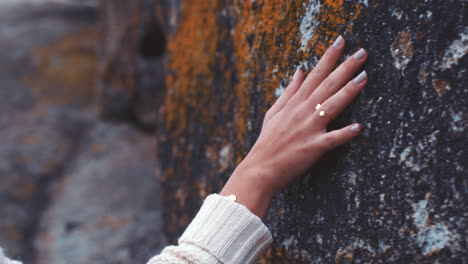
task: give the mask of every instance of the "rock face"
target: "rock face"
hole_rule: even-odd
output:
[[[231,172],[252,146],[259,132],[264,113],[286,86],[298,66],[309,71],[337,36],[341,33],[347,41],[346,55],[350,55],[362,47],[369,51],[369,60],[364,68],[369,74],[369,85],[341,117],[331,123],[330,130],[354,122],[361,122],[366,129],[358,139],[326,156],[306,175],[276,196],[266,220],[274,235],[274,245],[263,260],[273,263],[432,263],[436,262],[465,263],[467,259],[468,194],[467,183],[468,137],[467,128],[468,94],[466,73],[468,29],[465,19],[466,3],[462,1],[236,1],[210,1],[195,2],[183,1],[170,18],[178,25],[169,33],[166,83],[167,91],[161,118],[158,155],[164,170],[161,177],[166,232],[172,243],[183,231],[208,193],[219,191]]]

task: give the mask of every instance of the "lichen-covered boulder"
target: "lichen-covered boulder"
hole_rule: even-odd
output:
[[[438,262],[462,263],[467,261],[467,178],[468,143],[467,128],[468,94],[466,73],[468,30],[465,19],[466,5],[463,1],[348,1],[338,0],[306,1],[224,1],[211,0],[194,2],[184,0],[169,19],[178,25],[169,32],[165,102],[160,113],[159,158],[163,167],[161,182],[165,210],[164,217],[167,234],[174,243],[196,212],[207,194],[219,191],[235,167],[247,153],[257,138],[264,113],[286,86],[297,67],[310,71],[329,45],[340,33],[347,41],[346,56],[363,47],[369,52],[369,59],[364,68],[369,74],[369,83],[366,89],[329,128],[334,129],[352,122],[361,122],[365,129],[359,138],[327,155],[307,174],[276,196],[266,220],[274,235],[274,244],[263,260],[272,263],[431,263]]]

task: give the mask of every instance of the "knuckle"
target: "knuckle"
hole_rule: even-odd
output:
[[[335,74],[337,73],[332,73],[325,81],[324,86],[327,88],[331,88],[335,87],[338,81],[338,80],[336,79],[340,77]]]
[[[353,71],[356,67],[355,62],[352,58],[352,55],[351,57],[346,60],[346,61],[341,64],[337,70],[337,73],[338,71],[341,77],[344,73],[349,73]]]
[[[322,76],[326,74],[327,72],[325,68],[320,66],[323,66],[321,65],[319,66],[315,68],[314,67],[313,74],[316,76]]]
[[[335,136],[331,134],[327,134],[322,138],[322,142],[321,144],[323,148],[328,150],[331,149],[335,148],[337,145],[338,140],[337,140],[336,136]]]
[[[288,97],[288,98],[292,96],[296,93],[297,89],[297,84],[291,83],[284,89],[284,90],[281,96]]]
[[[292,115],[291,119],[294,124],[296,124],[301,121],[302,117],[301,113],[297,111],[294,111],[292,114]]]
[[[264,117],[264,123],[265,123],[272,119],[272,115],[271,112],[267,111]]]
[[[351,56],[347,58],[342,64],[342,66],[348,70],[353,69],[351,68],[355,67],[356,61],[353,57],[354,56]]]
[[[300,98],[297,92],[296,94],[291,97],[288,101],[285,107],[287,107],[288,110],[291,110],[291,108],[295,108],[299,103],[300,102]]]
[[[321,122],[320,118],[323,118],[319,116],[318,111],[315,111],[312,115],[311,122],[314,126],[319,125]]]
[[[291,106],[292,108],[290,109],[291,115],[291,120],[294,124],[298,124],[303,121],[305,120],[304,115],[304,108],[303,104],[295,104],[297,105]]]
[[[345,98],[353,96],[353,92],[350,85],[345,86],[342,90],[342,93]]]
[[[290,85],[284,89],[281,94],[280,97],[288,97],[290,93],[291,90]]]

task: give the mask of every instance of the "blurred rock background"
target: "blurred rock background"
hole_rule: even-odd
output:
[[[113,7],[93,1],[32,1],[2,1],[0,6],[0,244],[10,256],[29,263],[144,263],[166,243],[162,233],[159,199],[159,186],[156,176],[157,165],[155,155],[154,123],[147,107],[155,105],[155,96],[137,94],[113,95],[100,111],[100,88],[109,97],[106,87],[111,84],[97,81],[102,72],[110,71],[116,60],[123,66],[128,64],[121,45],[125,39],[113,39],[122,36],[107,27],[125,31],[131,29],[115,24],[133,19],[134,13],[114,13]],[[131,81],[132,76],[123,76],[121,82]],[[136,97],[146,99],[144,107],[138,100],[134,101]],[[125,68],[120,70],[125,74],[133,70]],[[155,67],[154,71],[162,76],[160,68]],[[147,67],[141,62],[138,67]],[[125,94],[125,87],[120,87]]]
[[[467,117],[468,103],[467,74],[468,31],[466,1],[429,0],[425,1],[309,0],[268,1],[217,0],[195,1],[167,0],[105,0],[101,1],[43,0],[0,1],[0,137],[0,242],[10,255],[19,257],[29,263],[143,263],[168,243],[174,243],[194,216],[207,194],[218,191],[255,142],[265,112],[285,88],[297,67],[309,71],[339,33],[347,39],[346,57],[362,47],[369,51],[369,60],[365,66],[370,78],[367,88],[340,117],[331,124],[330,130],[357,121],[366,128],[359,138],[329,154],[312,170],[276,196],[265,222],[273,232],[274,243],[260,263],[467,263],[468,153]]]

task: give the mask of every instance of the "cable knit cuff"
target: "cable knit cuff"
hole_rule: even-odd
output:
[[[187,243],[196,245],[210,253],[222,263],[254,263],[272,243],[272,237],[271,233],[259,217],[252,213],[248,208],[243,205],[233,201],[226,197],[216,194],[211,194],[205,200],[199,212],[179,239],[179,244]]]

